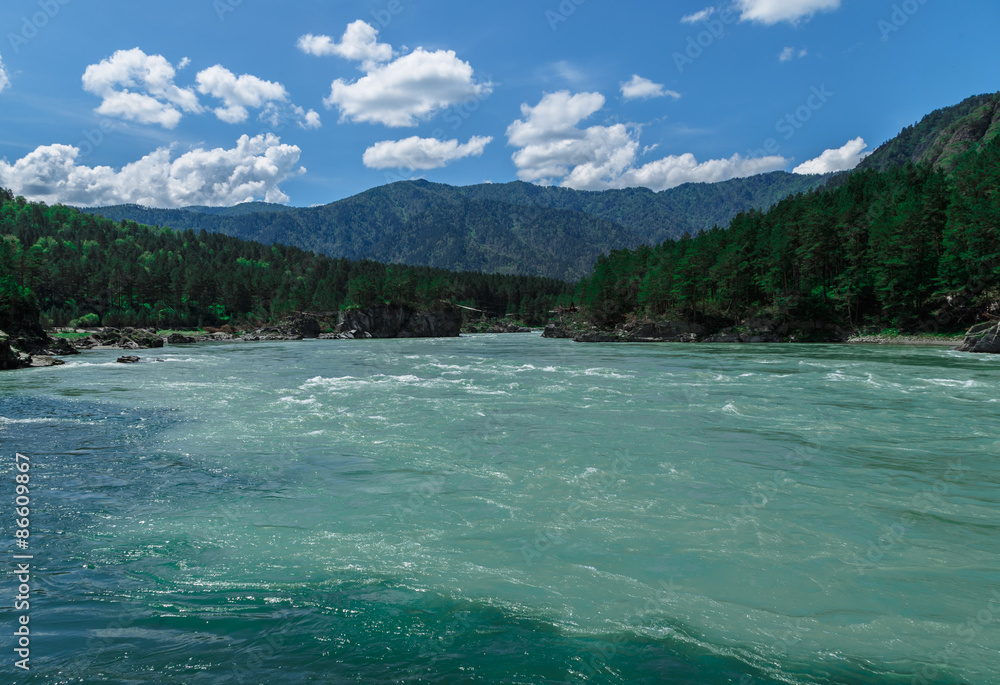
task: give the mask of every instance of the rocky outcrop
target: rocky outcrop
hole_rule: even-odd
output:
[[[418,311],[405,306],[386,305],[346,311],[341,314],[337,337],[348,335],[352,338],[410,338],[433,337],[458,337],[462,326],[462,312],[458,307],[449,306],[433,311]]]
[[[849,336],[849,332],[831,324],[809,321],[780,321],[764,318],[750,319],[738,327],[710,328],[703,325],[684,321],[663,321],[657,322],[632,320],[609,331],[595,328],[573,334],[574,341],[603,343],[614,342],[649,343],[656,342],[751,343],[806,342],[844,342]],[[566,328],[550,323],[542,337],[570,337]]]
[[[11,345],[10,338],[5,332],[0,331],[0,370],[11,370],[30,366],[31,358],[29,355],[22,353]]]
[[[648,343],[655,342],[697,342],[705,332],[705,328],[698,324],[670,321],[652,322],[633,321],[619,326],[612,331],[604,331],[594,328],[577,334],[573,336],[574,341],[595,343],[614,342]]]
[[[976,325],[970,328],[963,343],[955,349],[962,352],[1000,354],[1000,323],[994,322],[989,322]]]
[[[62,364],[62,361],[53,359],[54,355],[76,353],[66,349],[67,343],[50,337],[41,326],[38,320],[38,312],[29,308],[15,306],[0,310],[0,370],[7,370],[37,366],[50,366]]]
[[[489,333],[499,334],[522,333],[526,333],[531,332],[531,329],[527,327],[512,323],[505,323],[501,322],[493,325],[488,328],[486,332]]]
[[[563,324],[551,323],[544,327],[542,338],[563,339],[572,339],[576,335]]]
[[[95,332],[84,338],[75,340],[72,344],[79,349],[91,349],[95,347],[113,347],[132,350],[141,349],[162,348],[165,340],[152,329],[140,329],[130,328],[118,329],[108,327]]]

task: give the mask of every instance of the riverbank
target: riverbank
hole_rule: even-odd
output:
[[[864,335],[853,335],[845,342],[849,344],[888,345],[940,346],[953,348],[961,345],[965,339],[965,335],[947,336],[917,335],[888,335],[884,334]]]

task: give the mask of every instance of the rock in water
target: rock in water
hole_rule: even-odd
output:
[[[973,326],[967,333],[964,342],[958,347],[954,349],[958,351],[977,353],[988,353],[995,354],[1000,353],[1000,323],[992,322],[988,322]]]
[[[126,355],[128,356],[122,356],[117,359],[117,363],[129,364],[138,363],[142,360],[137,356]]]

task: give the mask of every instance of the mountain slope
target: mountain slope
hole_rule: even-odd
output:
[[[440,192],[424,183],[393,183],[326,206],[231,215],[213,215],[185,210],[158,210],[126,205],[88,210],[114,220],[128,220],[180,229],[204,230],[265,243],[280,243],[335,257],[503,274],[539,275],[575,281],[589,273],[598,256],[614,249],[638,246],[643,241],[627,229],[603,219],[565,210],[523,207],[497,201],[468,199]]]
[[[910,162],[915,163],[928,163],[949,172],[964,153],[982,146],[1000,134],[1000,93],[973,96],[954,106],[937,110],[926,116],[917,124],[907,127],[897,136],[879,147],[859,165],[859,169],[876,169],[881,171]]]
[[[172,211],[124,205],[83,210],[118,221],[131,220],[144,224],[214,232],[267,243],[278,242],[336,257],[493,272],[545,276],[573,280],[587,275],[597,257],[612,250],[653,244],[727,223],[737,213],[753,208],[767,208],[790,194],[808,191],[825,182],[826,177],[775,173],[713,184],[689,184],[658,193],[640,188],[594,192],[532,185],[520,182],[459,187],[420,181],[395,182],[322,207],[292,208],[256,202],[229,208],[189,207]]]

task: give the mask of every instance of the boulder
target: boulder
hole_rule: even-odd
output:
[[[55,356],[72,355],[80,354],[79,350],[68,340],[64,338],[52,338],[51,343],[47,349],[48,353]]]
[[[30,367],[51,367],[65,364],[65,362],[52,356],[38,355],[30,356]]]
[[[543,338],[561,339],[572,339],[575,334],[561,324],[551,323],[544,327],[542,335]]]
[[[1000,353],[1000,323],[993,322],[978,324],[969,329],[963,342],[956,350],[966,352],[996,354]]]
[[[117,359],[117,363],[128,364],[139,363],[141,360],[141,358],[137,356],[122,356]]]
[[[187,336],[177,333],[173,333],[166,338],[166,342],[171,345],[184,344],[190,344],[196,342],[195,338]]]

